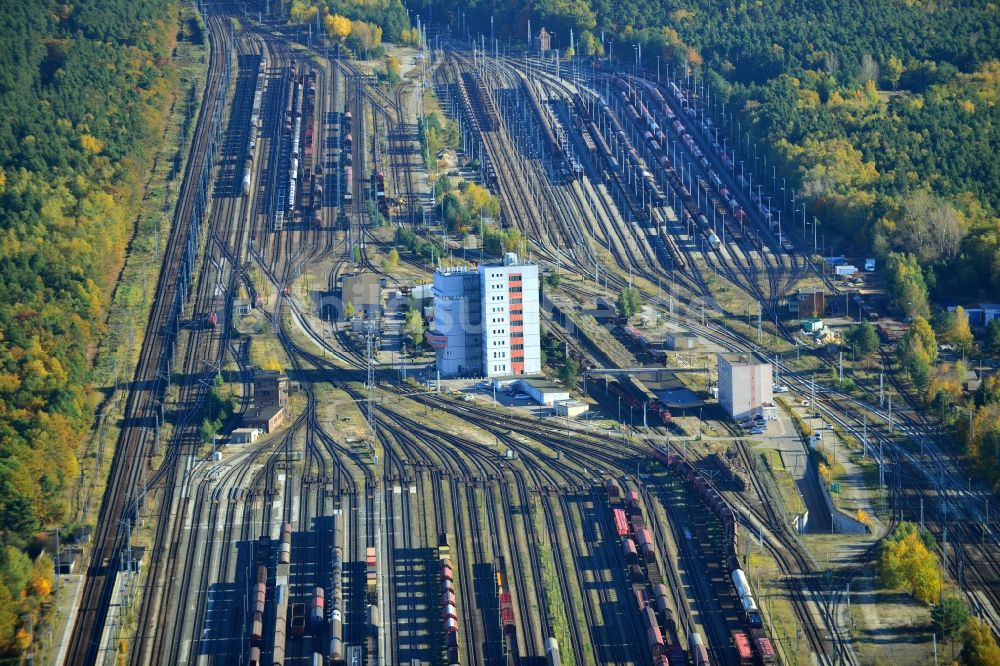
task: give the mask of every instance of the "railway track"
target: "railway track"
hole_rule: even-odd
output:
[[[150,323],[125,407],[124,416],[127,421],[155,426],[159,411],[154,405],[162,399],[167,380],[160,372],[174,341],[169,329],[175,325],[179,290],[178,279],[193,218],[200,214],[207,175],[206,164],[213,148],[215,128],[218,121],[217,104],[228,76],[227,61],[229,35],[221,21],[212,15],[208,17],[210,56],[204,99],[196,125],[191,155],[186,168],[150,316]],[[132,427],[121,430],[94,536],[94,545],[67,656],[68,663],[93,663],[97,661],[101,638],[120,563],[120,556],[127,539],[124,525],[135,520],[136,488],[152,437],[147,428]]]
[[[179,663],[196,653],[246,660],[246,613],[220,618],[219,598],[203,592],[222,582],[247,590],[253,577],[245,555],[232,551],[232,541],[251,542],[285,520],[296,525],[292,559],[317,565],[319,576],[293,569],[293,597],[324,583],[330,556],[322,536],[302,533],[335,510],[346,516],[350,562],[363,561],[365,548],[386,542],[384,569],[416,575],[397,551],[432,548],[438,533],[451,533],[466,663],[494,663],[498,658],[493,623],[481,606],[483,565],[504,558],[515,599],[518,655],[542,655],[544,638],[555,635],[566,613],[564,651],[580,659],[598,649],[606,663],[631,663],[643,651],[641,628],[617,609],[630,608],[629,585],[621,576],[621,557],[592,548],[592,536],[612,531],[593,470],[625,480],[642,448],[573,426],[558,434],[550,425],[398,386],[393,373],[378,369],[375,382],[391,399],[375,405],[377,447],[385,454],[379,465],[330,434],[319,409],[322,383],[359,406],[368,400],[358,388],[367,364],[339,329],[332,341],[316,333],[290,289],[303,271],[337,251],[333,233],[294,223],[277,232],[268,227],[273,211],[270,193],[283,183],[280,115],[284,100],[278,95],[273,103],[272,140],[255,176],[260,191],[251,204],[218,204],[193,308],[232,308],[233,293],[242,285],[250,294],[272,290],[277,297],[265,313],[304,395],[304,406],[279,438],[235,456],[217,473],[192,455],[202,390],[196,383],[183,386],[184,413],[164,471],[156,479],[165,485],[165,501],[193,524],[223,524],[220,530],[185,532],[184,520],[165,521],[156,543],[176,545],[154,556],[152,570],[179,585],[177,598],[160,601],[152,593],[143,608],[143,626],[169,625],[139,637],[145,651],[133,650],[133,662]],[[497,129],[480,130],[506,206],[529,233],[557,232],[541,249],[544,259],[589,270],[591,240],[579,221],[601,209],[590,230],[618,216],[608,196],[588,197],[589,189],[548,183],[544,165],[517,166],[510,108],[519,88],[513,66],[472,68],[462,54],[451,54],[450,77],[476,90],[463,113]],[[369,86],[354,69],[337,65],[332,76],[354,81],[349,103],[355,118],[352,237],[360,250],[358,266],[377,271],[365,249],[375,239],[365,207],[365,163],[389,169],[390,182],[410,205],[414,197],[411,165],[396,156],[412,139],[404,120],[401,90],[389,96]],[[855,663],[838,635],[827,641],[819,625],[836,627],[836,604],[821,607],[819,622],[809,612],[816,588],[800,584],[813,568],[765,498],[767,490],[754,479],[760,502],[734,502],[747,516],[774,529],[772,553],[785,573],[795,608],[821,663]],[[771,298],[791,285],[775,281],[779,268],[772,257],[753,258],[746,238],[713,257],[711,265],[754,295]],[[231,357],[244,379],[242,407],[248,406],[246,350],[229,338],[229,314],[219,332],[190,332],[181,368],[193,375],[205,376],[204,362]],[[334,96],[322,67],[272,37],[257,37],[278,72],[295,62],[299,76],[315,78],[319,112],[312,116],[316,145],[326,146],[323,108]],[[663,279],[667,269],[641,232],[623,223],[605,233],[617,263],[648,279]],[[695,616],[716,613],[716,593],[707,579],[686,592],[670,566],[665,568],[680,618],[689,627]],[[517,461],[503,461],[492,448],[410,414],[402,401],[465,422],[521,455]],[[666,523],[651,511],[650,526],[662,545],[671,531],[688,568],[706,555],[686,542],[666,501],[640,484],[648,506],[663,505]],[[688,305],[712,295],[692,253],[685,256],[690,269],[679,277]],[[364,599],[355,589],[350,593],[345,638],[365,640]],[[377,648],[378,660],[396,662],[425,648],[417,635]],[[434,515],[416,520],[410,495],[393,492],[393,483],[410,485],[435,502]],[[705,632],[718,661],[728,661],[725,617]],[[378,588],[386,627],[396,627],[407,608]],[[572,99],[573,89],[553,85],[541,98],[556,106]],[[588,593],[592,581],[581,563],[590,557],[601,572],[601,589]],[[536,110],[538,127],[573,124]],[[743,344],[737,336],[707,328],[703,331],[728,345]],[[322,357],[296,342],[299,328],[325,353]],[[310,658],[308,645],[289,644],[290,659]],[[334,281],[346,262],[338,261],[327,279]],[[621,640],[612,643],[602,632],[610,627]],[[562,253],[559,243],[575,244],[579,251]],[[550,562],[539,552],[555,544]],[[269,79],[283,87],[285,73]],[[378,146],[389,144],[387,162]],[[216,631],[229,635],[219,646]],[[627,283],[613,276],[614,287]]]

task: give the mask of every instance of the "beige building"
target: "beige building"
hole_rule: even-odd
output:
[[[720,353],[717,357],[718,385],[718,397],[719,403],[731,418],[739,420],[760,414],[764,416],[766,411],[773,411],[773,377],[771,363],[760,362],[751,354]]]

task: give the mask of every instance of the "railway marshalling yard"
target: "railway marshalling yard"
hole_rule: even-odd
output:
[[[951,589],[997,626],[997,540],[983,512],[984,499],[934,447],[932,432],[891,373],[848,362],[853,392],[832,388],[838,359],[800,335],[786,303],[802,287],[824,288],[836,302],[853,296],[823,271],[797,229],[771,228],[778,204],[746,185],[695,87],[627,72],[606,72],[524,53],[482,52],[453,34],[429,35],[435,49],[402,50],[404,80],[391,89],[369,67],[275,24],[259,23],[228,4],[201,5],[212,47],[203,101],[145,342],[67,648],[67,663],[452,664],[862,664],[895,656],[912,664],[931,661],[927,611],[879,591],[872,572],[873,544],[900,520],[920,521],[941,537]],[[415,350],[404,329],[413,288],[430,282],[437,264],[482,259],[481,241],[447,233],[432,191],[440,176],[477,182],[498,197],[501,227],[521,230],[521,252],[541,267],[546,354],[572,357],[582,369],[569,391],[589,408],[584,418],[557,418],[550,407],[467,380],[438,380],[430,350]],[[757,435],[732,423],[713,398],[716,353],[736,351],[770,361],[778,374],[775,420]],[[418,123],[420,108],[458,125],[457,165],[423,161]],[[343,318],[337,294],[345,274],[376,274],[381,316]],[[670,367],[692,404],[666,406],[615,371]],[[287,374],[289,396],[280,417],[263,416],[253,373],[261,368]],[[639,290],[641,331],[598,311],[628,286]],[[665,353],[660,342],[669,333],[695,335],[698,349]],[[266,434],[235,444],[240,422],[263,418]],[[399,230],[416,234],[408,248]]]

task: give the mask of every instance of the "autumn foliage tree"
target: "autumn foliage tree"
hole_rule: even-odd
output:
[[[34,563],[20,550],[38,529],[63,522],[69,514],[69,485],[79,478],[78,460],[100,396],[91,391],[94,353],[106,335],[107,308],[123,261],[154,152],[162,139],[165,119],[179,83],[170,59],[181,31],[177,3],[154,0],[109,0],[59,5],[40,2],[0,2],[0,148],[0,418],[0,653],[16,652],[19,632],[51,587],[51,560],[44,558]]]
[[[925,603],[936,603],[940,596],[941,586],[941,574],[936,556],[932,551],[935,543],[929,533],[921,533],[917,526],[908,522],[902,522],[891,536],[885,538],[880,544],[878,561],[880,578],[886,587],[894,589],[907,588],[916,598]]]
[[[1000,648],[993,636],[992,630],[989,624],[979,618],[974,617],[969,620],[962,632],[963,640],[963,648],[961,654],[962,663],[966,666],[997,666],[1000,662]]]
[[[919,387],[925,387],[930,379],[931,367],[937,359],[938,351],[936,337],[928,321],[918,315],[913,321],[910,328],[900,341],[897,350],[901,363],[908,374]]]
[[[345,17],[335,14],[328,14],[323,22],[328,35],[337,40],[342,42],[351,34],[351,20]]]

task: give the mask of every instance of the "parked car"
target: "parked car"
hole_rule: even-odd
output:
[[[750,430],[751,434],[758,435],[763,434],[766,432],[766,428],[762,426],[756,426]]]

